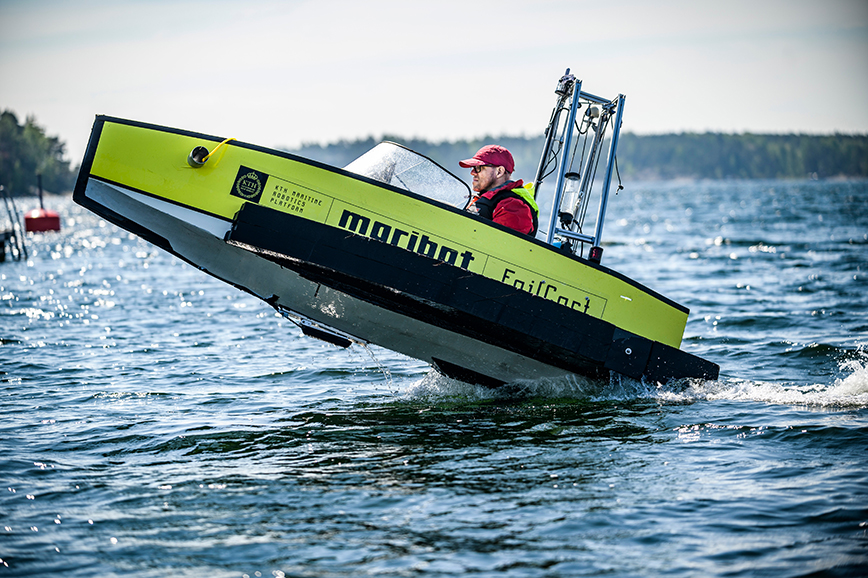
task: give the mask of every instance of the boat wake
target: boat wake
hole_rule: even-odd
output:
[[[558,379],[518,382],[492,389],[447,378],[432,370],[422,379],[410,386],[403,396],[407,401],[422,402],[453,402],[514,401],[545,399],[573,399],[591,402],[624,401],[654,401],[666,404],[687,404],[713,400],[754,401],[775,404],[830,408],[868,408],[868,351],[860,349],[853,358],[840,362],[839,367],[842,375],[831,383],[791,384],[731,378],[716,380],[684,379],[672,381],[664,385],[615,375],[607,381],[573,376]]]
[[[840,363],[840,368],[845,377],[836,378],[832,384],[783,385],[777,383],[759,382],[744,380],[732,380],[725,382],[728,386],[719,391],[697,392],[697,399],[724,399],[757,401],[778,404],[836,408],[868,408],[868,356],[863,355],[863,359],[855,359]]]

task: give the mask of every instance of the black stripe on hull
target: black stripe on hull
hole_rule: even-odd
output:
[[[687,377],[717,379],[719,366],[677,349],[622,330],[607,322],[457,267],[364,236],[249,203],[238,212],[227,238],[228,242],[261,255],[309,279],[351,296],[424,322],[580,375],[602,378],[611,370],[637,379],[643,377],[656,381]],[[449,375],[451,366],[466,373],[460,379],[475,381],[472,370],[452,365],[448,360],[435,360],[438,369]]]

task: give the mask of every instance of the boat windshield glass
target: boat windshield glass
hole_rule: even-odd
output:
[[[451,173],[430,159],[400,145],[389,142],[382,142],[345,167],[345,170],[373,179],[458,208],[464,208],[471,197],[468,185]]]

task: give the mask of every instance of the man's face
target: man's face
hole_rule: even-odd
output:
[[[472,187],[475,192],[483,192],[489,190],[493,185],[497,178],[497,167],[490,165],[484,165],[475,167],[471,168],[472,178]]]

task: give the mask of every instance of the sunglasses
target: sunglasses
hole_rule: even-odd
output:
[[[491,167],[494,165],[481,165],[479,166],[475,166],[471,168],[471,173],[473,174],[477,174],[482,171],[482,169],[489,167]]]

